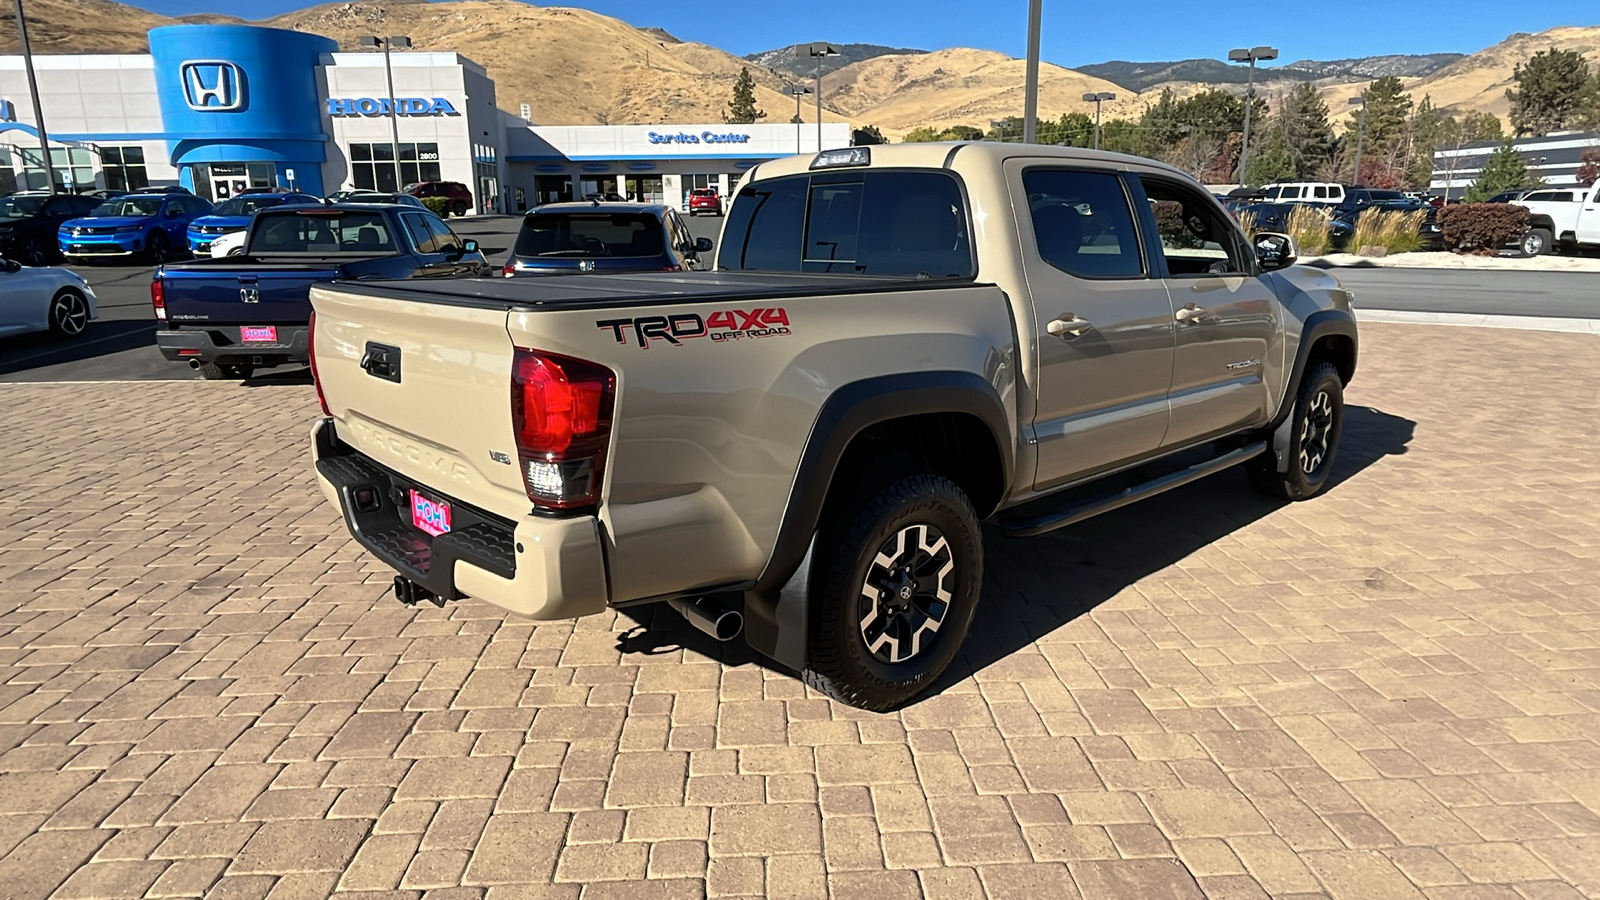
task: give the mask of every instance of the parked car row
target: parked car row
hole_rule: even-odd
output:
[[[1269,192],[1268,196],[1282,196],[1281,200],[1229,199],[1223,205],[1237,217],[1248,214],[1253,217],[1259,230],[1271,232],[1286,232],[1288,219],[1296,206],[1312,205],[1326,211],[1329,217],[1329,236],[1333,249],[1344,248],[1355,229],[1358,216],[1369,210],[1415,211],[1426,210],[1426,216],[1418,228],[1425,249],[1439,249],[1442,245],[1442,235],[1437,221],[1438,209],[1400,191],[1325,184],[1293,186],[1295,191],[1309,193],[1313,190],[1331,197],[1332,188],[1339,188],[1340,199],[1335,204],[1314,199],[1310,202],[1295,199],[1295,195],[1286,189],[1282,192]]]

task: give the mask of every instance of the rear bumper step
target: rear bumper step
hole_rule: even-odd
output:
[[[1178,487],[1246,461],[1267,451],[1267,442],[1259,441],[1224,453],[1218,456],[1128,487],[1112,495],[1070,502],[1046,513],[1001,518],[1000,523],[1003,534],[1009,537],[1034,536],[1064,527]]]

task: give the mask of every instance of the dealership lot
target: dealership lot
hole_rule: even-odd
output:
[[[531,624],[474,601],[408,610],[386,596],[391,572],[363,553],[313,487],[305,444],[316,403],[306,383],[3,384],[0,399],[11,450],[0,484],[10,506],[0,556],[0,875],[6,896],[300,896],[460,888],[442,896],[593,898],[615,896],[1263,897],[1576,896],[1600,891],[1600,548],[1600,398],[1592,387],[1600,346],[1591,336],[1375,324],[1366,326],[1335,489],[1314,503],[1283,507],[1251,494],[1237,470],[1041,539],[990,540],[985,604],[955,678],[898,715],[870,715],[828,702],[739,648],[714,644],[667,611]]]

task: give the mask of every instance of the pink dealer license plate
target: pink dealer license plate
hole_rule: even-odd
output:
[[[451,531],[451,510],[448,503],[431,500],[412,488],[409,492],[413,526],[434,536],[438,536]]]
[[[243,326],[241,330],[241,342],[265,342],[274,343],[278,340],[276,326]]]

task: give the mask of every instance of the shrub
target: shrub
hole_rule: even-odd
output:
[[[449,211],[449,199],[445,197],[426,197],[421,199],[425,207],[442,218],[448,217]]]
[[[1314,256],[1326,254],[1330,248],[1330,215],[1322,209],[1306,204],[1296,204],[1291,211],[1286,223],[1287,232],[1295,239],[1302,256]]]
[[[1530,213],[1525,207],[1512,204],[1490,203],[1462,203],[1444,207],[1439,211],[1438,219],[1445,248],[1453,251],[1492,254],[1501,247],[1518,239],[1527,231]]]
[[[1346,245],[1346,251],[1359,253],[1365,247],[1380,247],[1388,254],[1418,251],[1422,245],[1420,229],[1426,217],[1426,210],[1390,211],[1372,209],[1359,214],[1355,222],[1355,227]]]

